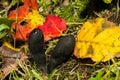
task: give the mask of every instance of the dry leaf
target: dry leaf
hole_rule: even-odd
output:
[[[0,47],[0,54],[2,57],[2,68],[0,74],[1,74],[0,79],[2,80],[11,72],[13,72],[11,71],[15,69],[19,67],[18,66],[19,61],[26,61],[27,60],[27,56],[23,53],[25,52],[20,51],[16,51],[9,48],[5,46],[1,46],[3,47]]]

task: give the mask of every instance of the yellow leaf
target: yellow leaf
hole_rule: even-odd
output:
[[[120,55],[120,28],[117,26],[112,22],[108,21],[104,18],[98,18],[92,21],[88,21],[84,23],[80,31],[78,32],[76,42],[74,53],[74,55],[78,58],[91,58],[92,60],[97,62],[102,61],[104,62],[109,60],[114,57],[116,57],[119,53]]]
[[[45,18],[41,15],[39,13],[37,10],[32,10],[32,12],[31,12],[24,18],[29,20],[30,27],[34,29],[35,27],[39,25],[43,25],[44,19]]]
[[[14,48],[10,43],[6,42],[4,42],[4,46],[5,46],[11,49],[16,51],[20,51],[22,49],[20,48]]]

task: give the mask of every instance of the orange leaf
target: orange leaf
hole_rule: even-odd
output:
[[[26,14],[27,16],[30,11],[31,6],[33,10],[34,9],[37,10],[38,6],[36,0],[24,0],[24,4],[16,9],[16,10],[11,11],[8,16],[10,17],[8,18],[15,18],[16,20],[16,17],[22,19],[20,18],[24,19],[22,18],[26,17]]]
[[[52,15],[48,15],[43,25],[44,18],[43,20],[43,18],[39,13],[37,10],[37,4],[36,0],[24,0],[24,5],[19,7],[17,10],[14,10],[10,12],[9,17],[12,18],[16,18],[17,13],[18,15],[18,19],[17,24],[15,21],[13,24],[12,28],[14,28],[16,32],[14,38],[20,40],[27,41],[27,37],[26,36],[35,28],[39,25],[39,28],[43,31],[44,37],[46,41],[52,38],[54,38],[59,37],[62,33],[62,31],[66,30],[66,21],[63,19],[57,16]],[[21,25],[21,21],[23,21],[26,20],[28,21],[28,24],[26,25]],[[31,9],[29,8],[32,8],[32,11],[30,12]]]
[[[14,39],[22,40],[23,41],[27,41],[26,35],[31,31],[31,27],[30,29],[29,25],[26,25],[22,26],[20,20],[18,23],[14,22],[13,25],[13,26],[17,26],[15,29],[14,27],[12,28],[16,30],[15,31]]]
[[[27,37],[26,37],[29,32],[30,34],[30,30],[31,31],[39,25],[42,25],[44,20],[42,16],[41,16],[37,10],[38,9],[37,2],[36,0],[24,0],[24,4],[23,5],[18,7],[17,9],[10,12],[9,14],[9,18],[14,18],[15,20],[17,16],[17,23],[16,21],[12,24],[12,28],[15,30],[15,34],[14,37],[13,35],[14,39],[25,41],[27,41]],[[27,24],[23,25],[25,24],[22,25],[22,23],[21,25],[22,21],[27,21]]]
[[[19,18],[17,19],[22,19],[27,15],[29,11],[29,7],[27,7],[23,5],[24,6],[21,6],[16,10],[11,11],[8,16],[10,18],[15,18],[13,19]]]

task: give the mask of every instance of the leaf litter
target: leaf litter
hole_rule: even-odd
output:
[[[0,54],[2,57],[2,66],[0,74],[1,72],[2,76],[1,74],[0,77],[1,80],[5,78],[9,73],[13,71],[13,69],[18,68],[18,63],[21,61],[26,61],[27,59],[27,57],[23,51],[18,52],[18,51],[13,50],[5,46],[1,46],[0,49]]]
[[[72,56],[70,60],[66,63],[64,63],[58,67],[58,69],[55,75],[54,75],[52,80],[76,80],[80,79],[77,77],[81,77],[79,78],[83,80],[88,80],[88,78],[92,77],[90,76],[95,76],[99,70],[103,70],[107,71],[108,66],[110,66],[113,62],[111,59],[110,61],[103,63],[95,63],[91,61],[93,60],[87,59],[76,59],[76,58]],[[11,57],[9,57],[11,59],[8,59],[9,58],[6,56],[10,54],[5,54],[3,58],[6,59],[10,60],[11,62],[11,64],[15,62],[12,60],[16,60],[14,61],[18,60],[14,58],[16,55],[16,54]],[[116,20],[115,18],[116,18],[115,16],[117,15],[113,15],[108,18],[109,19],[115,22],[120,23],[118,22],[119,20],[119,16]],[[116,63],[117,62],[120,61],[120,60],[119,58],[115,58]],[[9,68],[8,72],[11,71]],[[68,17],[68,21],[70,20]],[[75,20],[77,19],[73,19],[73,21]],[[109,16],[108,14],[107,18]],[[73,30],[69,31],[72,32],[72,31]],[[11,65],[6,65],[9,66]],[[66,17],[65,15],[64,17]],[[19,53],[21,53],[20,51]],[[7,71],[6,69],[5,71]],[[14,54],[14,51],[13,52]]]

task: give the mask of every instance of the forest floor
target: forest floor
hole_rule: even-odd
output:
[[[49,75],[46,74],[37,69],[36,68],[35,66],[31,65],[29,61],[19,63],[19,68],[14,70],[7,75],[8,76],[3,79],[7,80],[42,80],[120,80],[120,62],[120,58],[116,58],[109,60],[111,61],[103,62],[93,62],[90,58],[86,59],[77,59],[73,54],[70,59],[65,63],[64,63],[59,66]],[[40,10],[41,15],[46,16],[49,14],[53,14],[58,15],[66,20],[67,24],[67,30],[62,34],[72,34],[76,36],[83,23],[87,21],[87,20],[94,19],[98,17],[102,17],[106,18],[115,23],[116,23],[118,26],[120,22],[120,18],[119,13],[120,13],[119,9],[119,5],[118,1],[120,0],[113,0],[110,4],[103,2],[103,0],[61,0],[37,0],[38,2],[39,12]],[[6,12],[2,11],[7,9],[6,8],[6,7],[10,8],[10,4],[6,4],[9,3],[9,0],[1,0],[0,5],[0,16],[2,17],[6,17]],[[49,53],[55,46],[58,39],[54,39],[45,45],[49,45],[46,50],[46,53]],[[1,38],[0,42],[1,46],[3,42],[2,40]],[[2,60],[1,58],[0,64],[2,65]],[[2,75],[3,74],[0,74],[0,78]],[[24,43],[22,42],[22,44],[26,44]],[[7,11],[8,13],[10,12],[8,11]],[[21,1],[23,0],[19,0]]]

